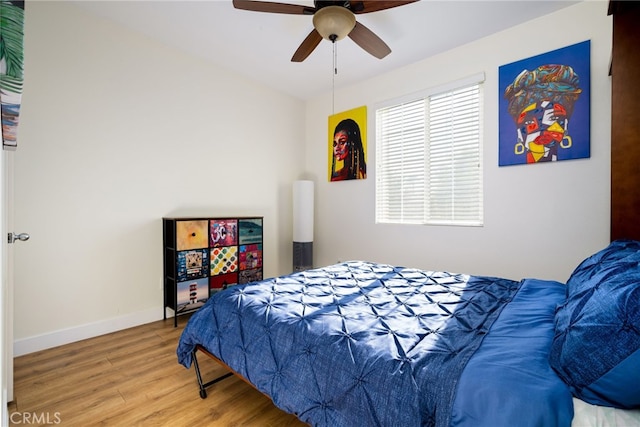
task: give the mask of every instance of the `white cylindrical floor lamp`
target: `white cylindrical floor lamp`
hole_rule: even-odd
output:
[[[304,180],[294,181],[293,190],[293,268],[294,272],[304,271],[313,267],[313,238],[314,216],[314,185],[313,181]]]

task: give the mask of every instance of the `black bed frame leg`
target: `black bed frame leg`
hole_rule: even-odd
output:
[[[200,391],[199,392],[201,398],[205,399],[207,396],[206,388],[216,383],[233,375],[232,371],[210,381],[206,383],[203,382],[196,354],[199,347],[195,347],[192,351],[192,357],[194,365],[194,368],[196,375]]]
[[[202,378],[196,354],[197,352],[197,347],[193,349],[192,353],[192,357],[194,365],[194,368],[199,386],[200,390],[200,396],[203,400],[204,399],[208,396],[207,395],[204,384]]]

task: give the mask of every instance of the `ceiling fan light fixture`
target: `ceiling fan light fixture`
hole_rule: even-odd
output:
[[[316,11],[313,17],[313,24],[315,29],[324,39],[334,41],[340,40],[344,38],[352,31],[356,24],[356,19],[354,14],[347,8],[340,6],[326,6]]]

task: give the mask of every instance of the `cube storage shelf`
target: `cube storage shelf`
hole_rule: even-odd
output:
[[[167,318],[167,307],[174,312],[174,326],[177,326],[177,316],[197,310],[215,293],[228,287],[263,279],[263,217],[175,217],[163,218],[164,286],[164,319]]]

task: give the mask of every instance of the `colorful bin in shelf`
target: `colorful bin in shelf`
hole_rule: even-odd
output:
[[[177,316],[195,310],[204,304],[212,294],[237,284],[241,284],[263,279],[263,217],[174,217],[163,219],[164,273],[164,319],[168,308],[174,312],[174,325],[177,326]]]

